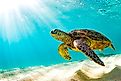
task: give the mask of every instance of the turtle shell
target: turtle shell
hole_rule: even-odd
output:
[[[70,32],[69,31],[69,35],[71,35],[74,39],[78,39],[82,37],[85,37],[91,40],[100,41],[111,41],[109,39],[100,33],[93,30],[83,29],[79,30],[74,30]]]
[[[89,45],[91,49],[101,49],[102,50],[107,47],[111,45],[111,41],[106,37],[100,33],[93,30],[83,29],[79,30],[74,30],[70,32],[69,33],[70,37],[71,35],[74,40],[81,39],[82,37],[86,40],[88,45]]]

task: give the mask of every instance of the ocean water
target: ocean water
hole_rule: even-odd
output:
[[[103,34],[111,40],[116,50],[113,50],[109,48],[107,48],[103,51],[102,52],[95,50],[95,53],[99,55],[103,53],[103,57],[107,58],[111,55],[118,55],[120,56],[121,52],[121,47],[120,43],[121,37],[121,1],[119,0],[23,0],[25,1],[19,0],[6,0],[0,2],[0,56],[0,66],[1,74],[0,79],[3,73],[6,73],[3,71],[7,71],[12,70],[15,68],[19,68],[20,69],[25,68],[29,70],[34,71],[28,68],[28,67],[32,68],[32,67],[36,69],[44,67],[44,68],[49,67],[56,65],[58,66],[62,64],[62,69],[64,65],[65,66],[63,63],[67,64],[69,63],[71,64],[67,66],[69,67],[74,67],[71,63],[77,64],[77,66],[80,61],[86,60],[84,62],[89,59],[82,53],[81,53],[70,50],[69,51],[72,57],[71,61],[64,60],[58,53],[58,47],[61,43],[62,42],[56,40],[50,35],[50,31],[57,28],[62,30],[66,32],[70,32],[71,30],[78,29],[90,29],[95,30],[102,33]],[[112,67],[110,64],[117,66],[115,65],[121,66],[117,64],[112,64],[110,60],[109,64],[109,67]],[[41,81],[51,81],[49,80],[44,80],[44,79]],[[104,62],[108,62],[105,58]],[[53,81],[58,81],[59,79],[57,80],[50,80]],[[109,68],[107,68],[112,70],[115,68],[113,67],[113,69]],[[76,72],[78,68],[74,70]],[[118,56],[115,58],[116,60]],[[73,73],[75,72],[69,71]],[[121,78],[120,80],[117,81],[121,81]],[[10,80],[13,81],[13,79]],[[120,60],[119,58],[118,61]],[[87,67],[89,66],[84,66]],[[45,73],[45,68],[44,71]],[[49,71],[51,70],[46,70]],[[111,71],[107,72],[108,73]],[[90,77],[93,78],[95,77]],[[42,80],[37,80],[40,81]]]

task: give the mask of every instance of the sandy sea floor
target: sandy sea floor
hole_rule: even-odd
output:
[[[85,60],[81,62],[78,62],[78,61],[66,63],[54,65],[46,67],[44,66],[37,66],[25,68],[16,68],[9,70],[1,70],[0,73],[0,81],[121,81],[121,55],[119,54],[117,55],[113,55],[109,57],[103,57],[101,58],[105,63],[106,66],[104,67],[94,63],[94,62],[89,60]]]

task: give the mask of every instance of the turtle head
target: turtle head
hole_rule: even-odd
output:
[[[55,29],[51,31],[51,36],[58,40],[63,41],[61,42],[66,42],[66,39],[70,37],[68,34],[68,33],[65,32],[58,29]]]

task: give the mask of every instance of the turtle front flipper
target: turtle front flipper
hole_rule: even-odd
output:
[[[58,51],[59,53],[63,58],[67,60],[71,60],[71,58],[68,52],[68,49],[66,44],[62,43],[58,48]]]
[[[95,54],[93,50],[91,50],[91,49],[86,43],[85,39],[83,38],[79,39],[74,41],[74,46],[84,53],[85,55],[86,53],[86,57],[87,56],[93,60],[94,62],[99,64],[100,65],[105,66],[103,62],[104,61],[100,61],[102,60]]]

